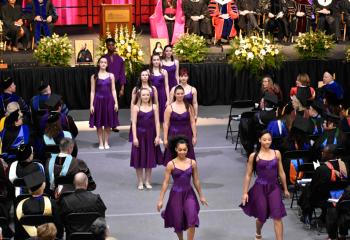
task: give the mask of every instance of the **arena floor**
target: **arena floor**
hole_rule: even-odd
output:
[[[177,239],[172,229],[165,229],[160,214],[155,210],[160,191],[161,184],[163,180],[164,168],[160,166],[153,171],[153,190],[137,191],[136,175],[134,169],[129,167],[131,145],[128,141],[128,130],[123,130],[118,133],[112,133],[110,150],[98,150],[97,139],[95,132],[86,130],[87,122],[80,122],[81,130],[78,136],[77,141],[79,148],[79,157],[87,162],[97,184],[97,192],[101,195],[107,207],[107,219],[112,235],[121,240],[154,240]],[[243,240],[254,239],[255,233],[255,219],[245,216],[238,206],[241,198],[243,177],[245,172],[245,158],[241,154],[240,148],[236,151],[230,141],[225,139],[226,125],[229,106],[220,106],[204,107],[200,106],[200,116],[198,130],[198,144],[195,149],[203,191],[209,203],[209,207],[201,207],[200,220],[200,225],[197,231],[195,240],[225,240],[234,239]],[[316,230],[305,230],[298,219],[296,206],[293,210],[289,208],[290,200],[285,200],[288,216],[284,219],[285,239],[295,240],[300,239],[307,240],[326,239],[326,233],[319,234]],[[269,220],[263,230],[263,239],[274,239],[273,223]],[[121,110],[120,117],[124,129],[129,125],[129,110]],[[78,120],[86,120],[87,111],[73,111],[72,115]],[[166,203],[168,195],[165,196],[164,203]],[[236,128],[238,123],[234,123]]]

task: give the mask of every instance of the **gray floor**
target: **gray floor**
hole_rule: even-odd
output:
[[[108,208],[107,213],[108,221],[112,234],[120,240],[153,240],[176,239],[172,229],[164,229],[162,219],[156,211],[156,206],[163,177],[164,167],[158,167],[153,172],[153,183],[154,189],[150,191],[140,191],[136,189],[136,176],[134,170],[129,167],[130,144],[127,140],[128,132],[113,133],[111,140],[111,150],[98,151],[95,132],[80,132],[77,140],[79,148],[79,157],[87,162],[97,183],[97,188],[96,192],[100,193]],[[235,151],[233,146],[229,140],[225,140],[225,134],[226,126],[222,125],[198,127],[198,144],[195,150],[198,162],[203,191],[209,203],[209,207],[202,207],[200,215],[200,226],[197,231],[196,238],[202,240],[255,239],[254,219],[245,216],[238,207],[242,192],[242,184],[246,159],[240,154],[240,150]],[[285,234],[285,239],[326,239],[325,233],[320,235],[315,231],[304,230],[302,224],[298,221],[297,210],[289,208],[289,201],[286,201],[288,216],[284,218]],[[200,117],[212,117],[223,118],[228,115],[229,106],[215,106],[213,107],[200,107]],[[263,231],[263,239],[274,239],[272,222],[268,221]],[[122,122],[128,123],[128,111],[124,110],[121,116]],[[167,194],[164,200],[167,201]]]

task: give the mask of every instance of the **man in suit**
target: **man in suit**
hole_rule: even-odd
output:
[[[69,224],[65,221],[68,214],[74,213],[95,212],[99,213],[100,217],[105,217],[106,206],[98,194],[95,194],[87,190],[88,188],[88,178],[86,174],[82,172],[78,172],[74,177],[75,192],[68,195],[62,198],[60,202],[60,215],[64,222],[66,229],[69,233],[80,231],[89,231],[91,223],[88,226],[82,222],[79,224]]]

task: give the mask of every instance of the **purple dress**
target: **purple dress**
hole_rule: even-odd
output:
[[[189,227],[199,227],[199,220],[198,216],[200,208],[196,195],[191,185],[192,170],[192,166],[191,166],[185,170],[177,169],[173,161],[174,169],[171,174],[173,179],[173,185],[170,191],[169,198],[167,203],[166,208],[162,213],[162,217],[164,218],[164,224],[165,228],[173,227],[176,232],[186,231]]]
[[[191,91],[187,94],[184,95],[184,100],[188,103],[192,105],[193,105],[193,97],[192,88],[191,86]]]
[[[192,131],[190,119],[190,115],[189,111],[180,114],[173,111],[172,110],[170,117],[170,124],[168,132],[168,140],[175,136],[180,135],[186,136],[189,142],[187,157],[188,158],[195,160],[195,156],[194,149],[192,143],[193,132]],[[172,160],[173,158],[172,154],[170,149],[166,148],[164,154],[164,166],[166,166],[168,162]]]
[[[110,76],[105,79],[97,79],[95,83],[95,95],[93,103],[94,109],[94,113],[90,115],[89,125],[92,129],[94,127],[99,128],[103,127],[112,128],[116,128],[119,124],[118,117],[118,113],[114,109],[115,102],[111,90],[111,80]]]
[[[167,97],[165,87],[165,81],[164,76],[162,73],[161,75],[155,76],[156,75],[151,75],[150,78],[152,85],[156,87],[158,94],[159,112],[159,119],[162,124],[164,121],[164,114],[166,107]]]
[[[174,64],[170,66],[163,65],[162,68],[166,70],[168,73],[168,79],[169,89],[170,91],[173,87],[178,85],[178,83],[176,77],[176,65],[174,61]]]
[[[156,136],[156,130],[153,107],[152,110],[148,112],[144,112],[139,110],[137,117],[137,124],[136,128],[137,136],[139,143],[139,147],[135,147],[132,143],[130,166],[136,168],[155,168],[157,164],[162,164],[162,153],[159,145],[157,146],[154,145],[154,141]]]
[[[248,201],[245,206],[240,205],[246,215],[257,218],[259,221],[264,222],[269,218],[276,219],[280,219],[286,215],[286,211],[282,200],[280,187],[278,183],[278,161],[276,155],[275,158],[271,160],[265,160],[261,159],[257,160],[256,168],[257,174],[257,178],[254,184],[248,193]]]

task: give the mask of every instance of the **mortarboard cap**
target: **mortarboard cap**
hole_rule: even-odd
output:
[[[30,189],[31,192],[33,192],[39,189],[45,181],[45,179],[44,175],[41,171],[37,171],[36,169],[36,171],[29,174],[25,176],[24,177],[24,181],[26,185],[27,188]]]
[[[277,105],[278,103],[278,97],[276,95],[266,91],[264,94],[264,101],[271,103],[273,105]]]
[[[10,77],[6,77],[8,78],[3,79],[1,83],[1,87],[4,91],[5,90],[11,86],[13,82],[13,79]]]
[[[291,101],[290,101],[282,108],[281,115],[283,116],[287,115],[293,112],[294,109]]]
[[[51,112],[48,118],[47,122],[49,123],[53,123],[57,122],[60,118],[60,114],[57,112]]]
[[[300,116],[296,116],[296,117],[292,125],[292,128],[296,129],[304,133],[310,133],[310,132],[312,128],[311,124],[309,120]]]
[[[324,114],[325,121],[326,120],[329,122],[331,122],[337,125],[339,123],[340,119],[341,118],[337,115],[333,114],[329,112],[328,112]]]
[[[22,144],[18,147],[17,152],[17,160],[21,162],[21,161],[25,161],[26,160],[29,158],[33,151],[32,146],[28,144]]]
[[[19,120],[20,116],[21,116],[20,111],[18,108],[17,110],[11,113],[6,117],[5,121],[6,125],[11,125],[15,123],[15,122]]]
[[[315,100],[311,103],[310,107],[311,106],[314,110],[316,110],[318,114],[322,115],[324,111],[324,106],[322,102]]]
[[[43,82],[43,80],[40,84],[39,88],[38,86],[38,91],[40,92],[47,88],[49,85],[47,82]]]
[[[61,104],[61,96],[57,94],[51,94],[47,101],[45,102],[46,106],[47,106],[52,110],[56,110]]]

